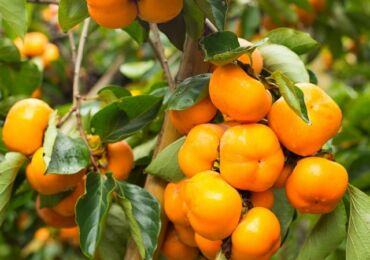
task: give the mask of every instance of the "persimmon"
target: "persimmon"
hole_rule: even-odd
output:
[[[112,172],[114,178],[121,181],[127,179],[133,167],[134,161],[134,157],[133,152],[129,144],[125,141],[118,141],[120,142],[112,143],[107,145],[107,153],[108,165],[107,170],[111,172]]]
[[[293,111],[282,97],[274,103],[268,116],[269,125],[274,131],[282,144],[289,150],[301,156],[308,156],[318,152],[325,143],[337,133],[341,126],[342,114],[338,105],[319,87],[310,83],[300,83],[296,85],[304,92],[304,101],[306,105],[310,122],[309,124],[305,122]]]
[[[31,98],[35,98],[40,99],[42,96],[43,92],[41,87],[36,88],[33,92],[32,91]]]
[[[137,16],[138,10],[137,11],[136,1],[128,0],[103,0],[105,1],[97,0],[87,0],[87,5],[89,13],[91,17],[95,22],[104,27],[113,29],[117,29],[126,27],[130,25],[134,21]]]
[[[276,216],[268,209],[261,207],[255,207],[250,210],[244,215],[242,220],[233,233],[231,238],[232,240],[232,253],[231,260],[247,260],[251,259],[260,260],[268,260],[277,251],[280,246],[281,241],[280,230],[280,225]]]
[[[194,236],[195,235],[194,230],[189,226],[187,226],[177,225],[175,223],[174,227],[179,238],[183,243],[189,246],[193,247],[197,247]]]
[[[178,162],[180,167],[183,172],[187,177],[191,177],[200,172],[207,170],[211,170],[215,161],[218,159],[218,149],[220,140],[226,128],[226,127],[222,125],[208,124],[202,124],[193,128],[188,134],[184,143],[181,147],[178,153]]]
[[[289,202],[302,213],[325,214],[333,211],[342,198],[346,190],[348,183],[348,175],[346,169],[338,163],[319,157],[308,157],[298,161],[298,162],[292,173],[286,183],[286,192]]]
[[[311,5],[316,12],[321,12],[325,10],[326,6],[326,0],[309,0],[310,5]]]
[[[71,244],[77,247],[78,246],[80,245],[80,235],[79,228],[77,225],[76,227],[68,228],[61,228],[59,231],[59,236],[60,240],[69,242]]]
[[[30,32],[25,35],[24,40],[25,41],[23,41],[19,38],[15,40],[15,43],[18,48],[20,52],[23,56],[34,57],[42,55],[45,50],[48,43],[48,37],[44,34],[40,32]]]
[[[261,207],[269,209],[272,209],[274,204],[274,194],[272,190],[271,189],[261,192],[253,192],[251,196],[251,200],[253,207]]]
[[[9,150],[19,152],[28,155],[33,154],[42,144],[44,132],[48,125],[49,117],[53,110],[49,106],[48,104],[38,99],[30,98],[21,100],[14,104],[9,111],[4,124],[3,131],[3,141]]]
[[[210,96],[213,103],[222,113],[237,121],[248,122],[256,122],[262,119],[269,111],[272,103],[272,99],[271,95],[261,82],[251,77],[241,68],[237,65],[233,64],[228,64],[228,65],[217,67],[215,71],[212,74],[209,87]]]
[[[293,11],[297,14],[297,15],[299,19],[304,25],[308,26],[313,24],[316,18],[316,14],[312,11],[309,11],[302,8],[294,4],[292,6]]]
[[[78,173],[72,174],[49,174],[45,175],[46,169],[45,163],[43,157],[43,148],[41,148],[36,151],[26,169],[26,175],[27,179],[33,188],[37,191],[42,194],[49,195],[56,194],[61,192],[66,191],[76,186],[82,179],[87,170],[84,169]]]
[[[49,67],[51,63],[59,59],[60,55],[59,51],[58,46],[52,43],[48,43],[45,48],[45,50],[41,57],[43,64],[45,67]]]
[[[245,64],[247,64],[251,65],[255,73],[260,74],[263,68],[263,59],[262,55],[258,49],[256,48],[252,53],[251,55],[245,54],[241,55],[238,60]],[[238,39],[240,46],[245,47],[251,46],[253,44],[252,43],[244,39],[240,38]]]
[[[64,198],[57,204],[53,207],[53,210],[59,214],[66,217],[75,215],[75,206],[78,200],[85,192],[85,180],[82,180],[75,188],[71,194]]]
[[[275,29],[279,27],[279,25],[275,23],[271,17],[272,16],[264,15],[261,22],[262,26],[263,27],[267,30],[269,31]]]
[[[194,247],[191,247],[183,243],[179,238],[175,230],[171,227],[168,231],[165,237],[162,247],[162,252],[165,257],[169,260],[195,260],[200,252]]]
[[[51,235],[49,229],[45,227],[44,227],[37,229],[34,235],[34,238],[40,241],[45,242],[49,239]]]
[[[40,208],[40,199],[39,195],[36,199],[36,211],[39,217],[43,220],[46,225],[57,228],[64,228],[75,227],[76,225],[75,218],[74,216],[68,217],[61,216],[52,209],[48,208]]]
[[[217,110],[208,97],[207,97],[195,105],[184,110],[173,110],[169,111],[170,119],[173,125],[178,131],[178,132],[182,134],[186,134],[195,126],[201,124],[206,123],[212,120],[216,114]]]
[[[225,132],[221,139],[220,146],[220,171],[222,178],[235,188],[257,192],[261,192],[271,188],[277,179],[284,165],[284,156],[278,140],[273,131],[267,126],[260,124],[246,124],[228,128]]]
[[[167,22],[179,15],[183,7],[184,0],[141,0],[136,4],[138,4],[139,16],[142,20],[152,23],[162,23]]]
[[[184,199],[184,186],[186,183],[186,179],[177,183],[168,183],[164,191],[164,210],[169,220],[176,224],[185,226],[189,226],[190,224],[187,218],[186,206]]]
[[[293,170],[293,166],[291,164],[287,163],[286,163],[283,168],[283,169],[280,174],[274,185],[275,188],[283,188],[285,185],[286,181],[292,172]]]
[[[205,238],[196,233],[194,235],[195,241],[199,249],[202,253],[207,259],[212,260],[216,258],[218,252],[220,251],[222,243],[222,240],[217,240],[213,241]]]
[[[188,210],[188,218],[192,227],[195,232],[204,237],[211,240],[220,240],[229,236],[234,230],[238,224],[242,208],[242,201],[238,192],[226,182],[221,177],[217,172],[211,171],[206,171],[197,174],[188,181],[185,186],[185,200]]]

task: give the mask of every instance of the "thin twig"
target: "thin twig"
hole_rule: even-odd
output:
[[[39,4],[50,4],[59,5],[59,1],[57,0],[27,0],[28,3]]]
[[[216,26],[207,18],[205,21],[206,26],[213,32],[217,32],[218,30]]]
[[[68,36],[71,50],[73,65],[74,64],[76,63],[77,54],[76,45],[73,33],[70,29],[68,32]]]
[[[174,91],[176,87],[175,81],[174,80],[171,74],[167,59],[165,55],[164,47],[163,46],[160,39],[160,35],[159,30],[157,24],[151,23],[150,24],[150,28],[152,32],[153,35],[149,40],[153,48],[157,55],[165,74],[165,76],[168,82],[170,91]]]

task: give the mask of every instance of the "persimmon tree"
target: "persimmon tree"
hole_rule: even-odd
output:
[[[114,1],[74,0],[0,0],[0,120],[1,132],[0,193],[1,257],[29,258],[84,257],[91,259],[187,259],[245,259],[249,257],[268,259],[366,259],[370,254],[368,244],[370,199],[367,194],[370,189],[368,162],[369,154],[369,32],[370,10],[367,3],[358,0],[334,1],[292,0],[274,1],[178,0],[118,0]],[[248,228],[249,223],[260,222],[256,238]]]

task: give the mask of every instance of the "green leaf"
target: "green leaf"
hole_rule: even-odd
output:
[[[307,33],[299,31],[289,28],[279,28],[271,31],[266,35],[272,43],[281,45],[285,46],[293,51],[299,55],[306,53],[314,49],[319,44]]]
[[[279,88],[280,93],[293,111],[303,120],[307,123],[309,124],[310,122],[305,102],[304,101],[304,95],[303,91],[292,82],[287,76],[283,74],[279,71],[276,71],[272,73],[271,78],[275,81]]]
[[[256,46],[265,43],[262,41],[257,44],[246,47],[241,47],[239,43],[238,38],[233,32],[225,31],[223,32],[217,32],[209,35],[201,39],[200,44],[202,48],[205,55],[205,61],[210,62],[218,66],[227,64],[238,59],[241,55],[247,53],[251,53],[255,50]]]
[[[271,72],[280,71],[284,74],[291,80],[295,83],[302,82],[309,82],[309,75],[306,69],[304,64],[297,54],[292,51],[288,48],[284,46],[276,44],[270,44],[268,45],[264,45],[258,48],[263,56],[264,63],[264,67]]]
[[[347,217],[345,208],[343,203],[341,202],[334,211],[328,214],[322,215],[317,223],[306,240],[298,256],[297,260],[324,259],[336,250],[336,249],[345,238],[346,234],[346,229]]]
[[[195,0],[185,0],[184,3],[183,14],[185,22],[186,28],[187,33],[195,40],[197,40],[202,36],[204,31],[205,17],[204,13],[201,11],[195,2]]]
[[[112,204],[106,219],[105,229],[98,247],[99,259],[104,260],[120,260],[124,259],[125,253],[127,246],[129,238],[129,224],[124,212],[120,206],[116,204]]]
[[[141,61],[127,62],[123,64],[120,68],[121,73],[127,77],[131,79],[139,79],[152,68],[155,64],[156,63],[152,60],[148,60],[146,61]]]
[[[281,227],[281,237],[283,240],[286,236],[290,226],[293,220],[295,212],[294,208],[291,206],[287,199],[284,189],[275,189],[273,190],[274,194],[274,205],[272,210],[275,214],[279,220]]]
[[[346,255],[346,259],[357,260],[367,259],[370,255],[370,235],[369,237],[370,229],[370,217],[369,213],[370,207],[370,197],[364,193],[360,190],[349,184],[348,192],[349,190],[350,206],[350,214],[349,218],[347,238]]]
[[[105,107],[94,115],[91,121],[91,129],[92,133],[97,134],[101,137],[102,141],[110,143],[118,141],[134,133],[142,128],[155,119],[162,105],[162,98],[153,96],[143,95],[142,96],[128,97],[124,97],[120,100]]]
[[[102,236],[106,218],[111,204],[112,196],[115,186],[115,181],[110,173],[105,176],[98,173],[91,172],[87,175],[86,186],[86,193],[79,200],[76,206],[76,218],[80,231],[80,243],[82,252],[90,259],[94,256],[96,249]]]
[[[161,212],[159,203],[149,192],[138,186],[126,183],[127,182],[117,182],[117,191],[119,198],[119,202],[125,213],[130,225],[130,233],[138,248],[142,258],[147,260],[151,259],[156,249],[161,226],[161,220],[160,216]]]
[[[86,144],[82,138],[72,138],[66,135],[61,132],[58,132],[53,146],[49,164],[47,168],[46,174],[73,174],[77,173],[88,166],[90,162],[89,150]]]
[[[208,19],[216,26],[219,31],[223,31],[225,26],[227,10],[228,10],[228,4],[226,0],[195,0],[198,5]]]
[[[257,5],[246,5],[246,7],[244,10],[240,19],[241,33],[241,37],[247,39],[251,37],[255,34],[259,27],[261,22],[261,18],[260,9]]]
[[[58,15],[59,23],[64,31],[67,31],[84,20],[85,18],[89,17],[86,1],[82,0],[60,0],[59,7]]]
[[[74,190],[70,190],[56,194],[50,195],[39,194],[40,196],[40,208],[52,208],[65,198],[69,196],[73,191]]]
[[[184,45],[186,32],[186,27],[184,18],[182,14],[179,14],[178,16],[168,22],[164,23],[158,24],[158,27],[160,30],[162,32],[167,36],[170,41],[177,49],[182,50]]]
[[[20,54],[17,48],[12,41],[8,38],[2,37],[4,38],[0,38],[0,61],[7,62],[19,62],[20,60]]]
[[[185,178],[179,166],[178,161],[178,157],[177,159],[178,152],[185,140],[185,137],[182,137],[168,146],[158,154],[158,156],[153,160],[151,162],[145,170],[145,173],[162,178],[163,179],[170,182],[176,182],[184,178]]]
[[[140,23],[140,21],[135,20],[127,27],[123,29],[126,33],[127,33],[140,45],[141,45],[148,39],[149,33],[148,26],[144,26],[146,25],[144,23]]]
[[[24,61],[19,63],[9,64],[0,63],[0,89],[4,89],[11,95],[25,95],[30,96],[35,89],[41,85],[42,79],[42,73],[39,69],[37,65],[32,61]]]
[[[28,24],[27,21],[26,4],[26,0],[0,0],[0,16],[3,20],[4,25],[5,25],[9,28],[11,28],[13,34],[21,37],[26,33]]]
[[[10,152],[6,154],[4,160],[0,164],[0,180],[1,178],[0,187],[0,226],[1,226],[6,214],[6,208],[9,202],[12,192],[14,182],[17,176],[19,170],[23,164],[27,159],[25,156],[19,153]]]
[[[191,107],[198,103],[205,98],[208,94],[208,88],[211,75],[210,72],[206,74],[201,74],[196,76],[190,77],[181,82],[176,89],[170,96],[167,102],[167,110],[183,110],[187,108]]]
[[[99,90],[98,94],[99,98],[99,99],[108,104],[116,101],[123,97],[127,96],[131,96],[131,92],[127,90],[127,89],[120,86],[113,85],[109,85]]]

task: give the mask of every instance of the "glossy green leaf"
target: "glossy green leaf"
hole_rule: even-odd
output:
[[[284,189],[275,189],[273,190],[274,194],[274,205],[272,210],[275,214],[279,220],[281,227],[281,239],[283,240],[287,234],[289,228],[293,220],[295,212],[295,210],[290,204],[287,199]]]
[[[152,194],[140,187],[135,185],[129,184],[125,182],[117,182],[117,191],[119,198],[119,202],[123,209],[130,224],[130,231],[132,239],[134,240],[138,248],[142,258],[147,260],[152,259],[157,246],[158,239],[161,227],[160,208],[158,201],[154,198]]]
[[[270,42],[281,45],[285,46],[299,55],[306,53],[314,49],[319,43],[315,40],[307,33],[289,28],[279,28],[271,31],[267,34]]]
[[[86,18],[89,16],[87,5],[86,1],[77,0],[60,0],[58,15],[59,23],[64,31],[67,31],[75,26],[81,22]]]
[[[325,259],[327,257],[336,250],[336,249],[345,238],[346,234],[346,229],[347,217],[345,209],[344,204],[341,202],[334,211],[328,214],[322,215],[317,223],[306,240],[298,256],[297,260]]]
[[[223,31],[225,26],[227,10],[228,10],[228,4],[226,0],[195,0],[195,1],[208,19],[216,26],[219,31]]]
[[[107,215],[111,204],[112,196],[115,186],[115,182],[111,174],[103,175],[92,172],[87,175],[86,186],[86,193],[79,200],[76,206],[76,221],[80,230],[80,243],[81,249],[85,256],[91,259],[95,253],[103,232]]]
[[[7,62],[16,62],[20,61],[20,54],[17,48],[12,41],[8,38],[3,37],[1,38],[0,39],[0,61]]]
[[[125,88],[124,88],[120,86],[110,85],[101,89],[98,93],[99,99],[106,103],[111,103],[116,101],[123,97],[127,96],[131,96],[131,92]]]
[[[186,30],[189,35],[195,40],[198,40],[203,34],[204,30],[205,16],[204,14],[199,8],[195,1],[196,0],[185,0],[184,3],[183,14],[186,26]]]
[[[265,45],[258,47],[264,59],[264,67],[271,72],[278,71],[282,72],[284,74],[291,80],[295,83],[302,82],[309,82],[309,75],[306,69],[304,64],[297,54],[292,51],[288,48],[284,46],[276,44],[268,44],[270,45]]]
[[[18,174],[19,170],[23,164],[27,159],[25,156],[19,153],[10,152],[5,155],[5,157],[0,164],[0,179],[1,177],[0,186],[0,226],[1,226],[6,214],[6,209],[8,204],[11,197],[14,182]]]
[[[144,96],[124,97],[117,101],[105,107],[94,115],[91,121],[91,129],[92,133],[97,134],[102,138],[103,142],[116,142],[134,133],[142,128],[152,121],[157,115],[162,104],[162,98],[158,97],[142,95]]]
[[[177,156],[178,152],[185,140],[185,137],[183,137],[169,145],[159,153],[157,157],[153,160],[151,162],[145,170],[145,173],[162,178],[163,179],[170,182],[177,182],[185,177],[180,168],[179,165]]]
[[[127,33],[140,45],[142,45],[147,39],[149,35],[149,33],[148,26],[145,24],[137,20],[135,20],[127,27],[123,29],[126,33]]]
[[[171,20],[165,23],[158,24],[158,29],[159,27],[160,31],[164,33],[170,41],[177,49],[182,50],[184,45],[186,33],[186,27],[184,18],[182,14],[179,14],[178,16]]]
[[[304,94],[302,90],[293,83],[287,76],[283,74],[279,71],[276,71],[272,73],[271,77],[276,83],[279,88],[280,93],[283,97],[287,103],[299,117],[307,123],[310,123],[310,121],[307,110],[306,105],[304,101]]]
[[[4,25],[5,25],[12,30],[12,34],[15,35],[22,36],[26,33],[28,24],[27,20],[26,5],[26,0],[0,0],[0,16],[3,20]]]
[[[205,98],[208,94],[208,88],[211,74],[207,73],[208,74],[201,74],[196,76],[190,77],[186,79],[178,85],[176,89],[170,96],[167,102],[167,110],[183,110],[192,106],[198,103]]]
[[[346,255],[346,259],[356,260],[360,260],[367,259],[370,254],[370,235],[369,237],[370,229],[370,197],[364,193],[360,190],[349,184],[348,192],[349,190],[350,205],[350,209],[347,238]]]

